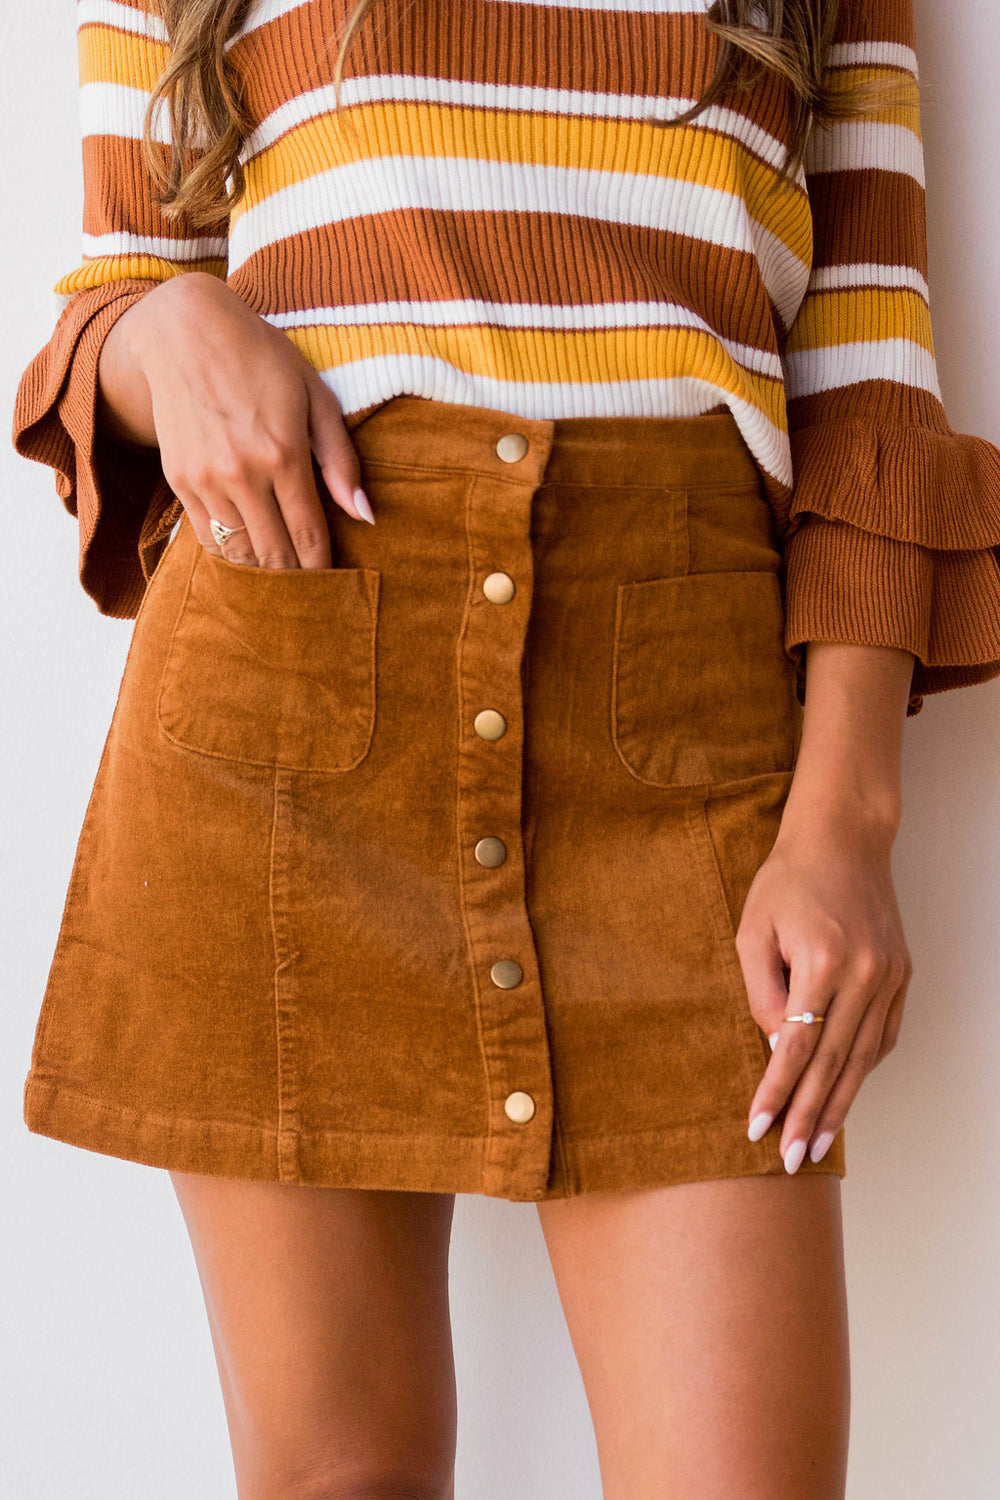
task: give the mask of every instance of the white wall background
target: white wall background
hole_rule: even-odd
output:
[[[5,1500],[228,1500],[235,1495],[224,1415],[193,1256],[167,1174],[29,1134],[20,1117],[23,1079],[76,841],[123,667],[132,624],[101,617],[76,583],[77,525],[65,514],[48,470],[21,459],[0,445],[3,709],[2,971],[6,980],[0,1044],[0,1223],[0,1490]],[[848,1177],[843,1181],[854,1371],[849,1500],[990,1500],[1000,1491],[1000,1297],[996,1269],[1000,1256],[1000,1021],[997,901],[1000,896],[1000,682],[930,698],[906,728],[906,818],[895,851],[896,880],[915,967],[900,1044],[864,1088],[848,1119]],[[459,1500],[601,1500],[596,1455],[585,1401],[533,1205],[459,1196],[450,1265],[460,1397]],[[1000,153],[996,152],[1000,33],[994,0],[916,1],[930,217],[932,305],[944,401],[954,428],[1000,441]],[[0,16],[0,183],[3,203],[0,404],[10,417],[18,375],[49,335],[51,284],[79,259],[80,188],[73,0],[5,8]]]

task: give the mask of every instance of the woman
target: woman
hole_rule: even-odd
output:
[[[456,1403],[447,1304],[448,1239],[455,1191],[536,1201],[594,1420],[605,1496],[822,1500],[843,1495],[850,1387],[840,1212],[844,1120],[864,1078],[896,1045],[911,968],[889,867],[899,820],[901,723],[930,694],[1000,674],[1000,451],[950,428],[938,394],[927,300],[924,202],[912,0],[577,0],[261,0],[80,0],[86,207],[83,264],[57,284],[62,316],[18,389],[16,447],[55,468],[62,501],[81,521],[80,581],[104,614],[137,619],[121,690],[83,828],[25,1089],[30,1130],[169,1170],[192,1238],[218,1358],[241,1498],[452,1496]]]

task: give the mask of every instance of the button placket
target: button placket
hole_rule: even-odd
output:
[[[466,513],[473,570],[458,652],[460,724],[458,807],[462,899],[488,1093],[489,1132],[484,1161],[484,1189],[504,1195],[540,1196],[548,1181],[553,1129],[551,1062],[537,954],[526,903],[522,822],[523,696],[521,671],[533,586],[531,535],[532,496],[543,474],[551,444],[553,423],[527,423],[530,439],[522,433],[502,434],[496,444],[498,479],[479,473],[468,491]],[[500,467],[517,463],[526,471],[515,480]]]

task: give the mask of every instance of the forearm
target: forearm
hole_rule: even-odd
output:
[[[802,738],[796,768],[781,825],[783,834],[849,816],[894,839],[902,813],[901,773],[902,733],[914,659],[912,653],[898,648],[811,640],[806,647],[806,690]]]

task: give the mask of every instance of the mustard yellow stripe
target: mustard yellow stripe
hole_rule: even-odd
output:
[[[176,275],[194,271],[203,271],[226,279],[226,261],[214,258],[186,261],[181,265],[158,257],[137,255],[115,257],[99,257],[85,262],[76,269],[60,278],[52,289],[56,294],[67,295],[112,283],[117,280],[130,278],[163,281]]]
[[[169,50],[166,44],[132,33],[123,32],[103,25],[89,25],[80,28],[78,36],[79,76],[81,85],[100,82],[118,84],[150,92],[168,62]]]
[[[883,103],[865,107],[863,117],[865,121],[902,126],[909,129],[921,139],[920,94],[917,80],[909,70],[888,68],[884,65],[871,64],[834,69],[831,77],[838,91],[843,89],[852,95],[856,89],[867,88],[874,81],[888,92]]]
[[[811,223],[806,193],[792,181],[775,188],[777,172],[734,138],[696,126],[665,128],[646,122],[542,115],[398,101],[353,106],[343,119],[332,113],[301,123],[247,164],[247,195],[234,212],[234,220],[278,191],[315,175],[317,161],[334,166],[374,156],[428,155],[444,159],[472,156],[483,160],[651,175],[731,192],[738,186],[752,216],[769,230],[798,258],[808,262],[811,242]]]
[[[846,288],[810,293],[801,307],[786,344],[786,353],[829,347],[848,342],[872,342],[900,338],[919,344],[933,355],[934,351],[931,321],[926,301],[919,293],[908,288]]]
[[[550,384],[589,383],[609,378],[609,371],[627,371],[630,378],[647,379],[690,377],[707,381],[754,403],[778,427],[782,426],[785,394],[783,381],[743,369],[710,334],[697,330],[652,328],[574,332],[477,326],[456,328],[403,325],[317,326],[286,329],[287,335],[315,369],[328,369],[357,361],[395,355],[418,355],[446,361],[465,371],[505,381],[537,381]]]

